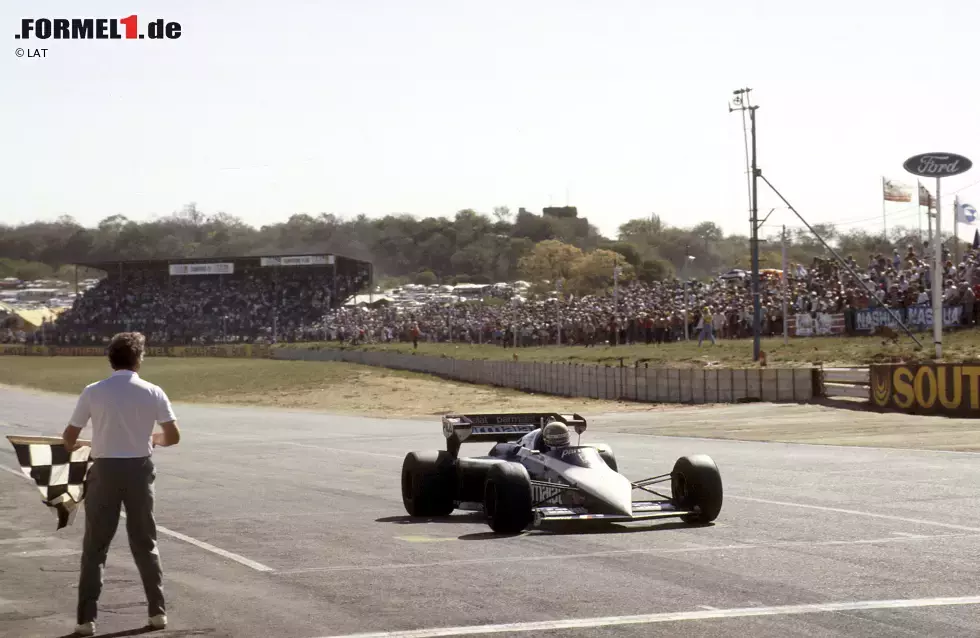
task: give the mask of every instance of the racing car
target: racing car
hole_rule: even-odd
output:
[[[442,517],[458,510],[484,512],[489,527],[497,534],[514,534],[555,521],[587,521],[626,522],[676,517],[690,524],[705,524],[717,519],[722,506],[723,492],[720,471],[708,455],[691,455],[677,459],[670,473],[634,481],[620,474],[613,450],[606,444],[581,445],[581,436],[587,429],[587,421],[579,414],[525,413],[517,414],[497,414],[445,415],[441,421],[448,448],[444,451],[414,451],[407,454],[402,464],[401,485],[403,504],[412,517]],[[461,457],[459,453],[463,442],[495,443],[486,456]],[[563,446],[548,445],[546,433],[552,428],[566,433]],[[566,440],[572,428],[579,435],[575,446]],[[658,492],[656,486],[670,482],[670,495]],[[637,490],[645,500],[632,499]]]

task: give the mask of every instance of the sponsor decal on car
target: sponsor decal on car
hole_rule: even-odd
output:
[[[531,432],[535,427],[531,425],[495,425],[491,426],[473,426],[471,429],[471,434],[489,434],[512,433],[526,433]]]
[[[555,497],[559,495],[563,490],[552,487],[547,487],[542,485],[532,484],[532,499],[536,502],[544,501],[547,499],[554,501]]]

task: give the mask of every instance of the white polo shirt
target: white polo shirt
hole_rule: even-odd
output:
[[[92,423],[92,458],[124,458],[145,457],[151,455],[153,449],[151,438],[155,424],[176,420],[169,398],[161,388],[140,378],[136,372],[120,369],[104,380],[89,385],[82,391],[70,421],[71,426],[84,429],[90,418]]]

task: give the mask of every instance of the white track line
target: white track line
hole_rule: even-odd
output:
[[[762,607],[751,607],[662,613],[628,616],[617,616],[487,625],[481,625],[340,635],[322,638],[436,638],[456,636],[543,631],[571,630],[588,628],[736,618],[890,609],[901,609],[980,604],[980,596],[961,597],[841,602]]]
[[[345,572],[432,568],[437,567],[456,567],[466,565],[495,564],[501,563],[569,560],[595,558],[611,558],[627,556],[690,553],[701,554],[720,551],[734,551],[775,549],[799,547],[843,546],[917,542],[961,538],[980,538],[980,534],[967,534],[942,534],[929,536],[872,538],[868,539],[819,541],[785,541],[745,543],[712,546],[611,550],[588,553],[520,556],[502,556],[483,558],[435,561],[424,563],[389,563],[377,565],[347,565],[323,567],[313,567],[276,571],[277,575],[284,576],[317,572]]]
[[[848,514],[915,524],[932,526],[969,532],[980,532],[980,527],[972,527],[941,522],[882,514],[839,508],[797,503],[730,495],[726,494],[724,498],[729,498],[765,504],[800,508]]]
[[[161,534],[180,540],[258,571],[263,572],[275,572],[272,568],[237,554],[228,551],[159,525],[157,525],[157,531]],[[4,470],[29,481],[32,480],[22,472],[0,465],[0,469]],[[126,518],[126,512],[120,512],[122,518]]]
[[[262,572],[274,572],[274,569],[265,565],[242,556],[222,549],[207,543],[158,525],[157,530],[161,533],[183,541],[200,548],[220,556],[224,557],[255,570]]]

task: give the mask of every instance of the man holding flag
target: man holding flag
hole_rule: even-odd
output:
[[[156,474],[151,458],[154,447],[176,445],[181,435],[169,400],[163,389],[140,378],[138,373],[145,353],[145,337],[139,333],[120,333],[113,337],[108,347],[108,359],[114,371],[110,377],[86,387],[79,398],[71,419],[63,434],[65,448],[70,451],[78,448],[78,437],[90,420],[92,424],[91,457],[93,461],[88,474],[85,492],[86,519],[78,597],[76,635],[94,636],[98,601],[102,591],[104,568],[110,544],[117,529],[122,505],[126,508],[126,526],[132,554],[141,577],[148,604],[149,628],[162,629],[167,625],[163,592],[162,573],[154,514],[154,482]],[[163,432],[153,433],[155,423],[160,423]]]

